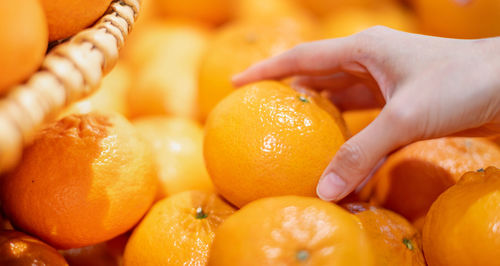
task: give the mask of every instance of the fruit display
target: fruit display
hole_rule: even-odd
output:
[[[324,171],[342,145],[372,123],[382,111],[384,103],[368,107],[362,104],[382,97],[374,92],[366,92],[351,84],[344,94],[329,95],[296,82],[301,79],[263,80],[236,89],[231,78],[251,65],[308,41],[345,37],[378,24],[408,32],[460,38],[480,38],[500,35],[500,2],[496,0],[473,0],[465,4],[452,0],[141,0],[140,18],[122,50],[117,64],[100,83],[96,92],[53,115],[53,120],[35,133],[22,152],[22,160],[11,170],[0,173],[0,265],[141,266],[185,265],[236,266],[273,265],[295,266],[405,266],[500,266],[500,136],[481,137],[451,136],[415,142],[392,151],[372,173],[372,178],[340,202],[328,202],[318,198],[316,188]],[[42,59],[52,46],[82,31],[110,12],[110,3],[126,4],[127,0],[26,0],[5,2],[0,11],[0,75],[0,95],[7,95],[7,89],[26,80],[42,66]],[[92,60],[82,56],[80,61]]]

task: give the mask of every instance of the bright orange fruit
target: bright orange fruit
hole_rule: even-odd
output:
[[[426,215],[429,208],[439,195],[455,183],[465,172],[493,165],[500,166],[500,149],[485,139],[449,137],[422,141],[411,144],[390,155],[385,162],[362,191],[360,197],[364,200],[369,200],[376,204],[397,212],[413,222]]]
[[[133,124],[146,141],[151,144],[156,161],[159,181],[158,198],[189,190],[196,190],[213,191],[213,186],[204,164],[203,157],[203,130],[199,124],[191,119],[181,118],[159,117],[145,117],[135,120]]]
[[[500,261],[500,218],[500,170],[494,167],[489,167],[475,172],[468,172],[453,186],[443,193],[432,205],[426,219],[423,231],[423,244],[426,260],[430,266],[455,265],[471,266],[476,265],[498,265]]]
[[[422,250],[421,237],[419,233],[406,219],[391,211],[364,203],[350,203],[343,206],[348,210],[359,218],[372,244],[377,265],[397,265],[422,266],[426,265]]]
[[[0,8],[0,48],[0,56],[1,60],[0,67],[0,95],[4,93],[9,87],[21,82],[28,78],[41,65],[48,43],[48,29],[46,20],[41,6],[38,0],[28,0],[24,1],[3,1]]]
[[[62,256],[52,247],[42,242],[37,239],[20,232],[11,230],[0,230],[0,265],[10,266],[36,265],[67,266],[68,264]]]
[[[213,244],[210,251],[208,265],[223,266],[258,265],[264,266],[271,265],[326,265],[361,266],[374,265],[372,250],[367,236],[359,219],[336,205],[315,198],[292,196],[260,199],[247,205],[228,218],[217,230]]]
[[[223,23],[233,16],[235,1],[233,0],[181,0],[183,1],[175,0],[156,0],[158,8],[162,14],[168,17],[181,17],[199,20],[208,23],[216,25]]]
[[[134,231],[126,246],[124,257],[124,266],[131,266],[137,265],[144,266],[183,265],[206,265],[209,249],[215,235],[215,229],[228,217],[234,212],[234,208],[213,193],[197,191],[188,191],[173,195],[156,203]]]
[[[49,28],[49,40],[53,41],[69,37],[90,26],[103,15],[110,5],[111,0],[40,0],[46,15]]]
[[[244,87],[235,91],[218,104],[208,118],[205,129],[204,154],[208,171],[217,190],[229,201],[239,207],[251,201],[264,197],[284,195],[292,195],[315,196],[317,183],[323,171],[347,137],[345,125],[337,109],[325,99],[313,93],[309,95],[300,93],[281,83],[274,81],[262,81]]]
[[[351,110],[342,112],[342,116],[344,119],[349,130],[353,135],[358,133],[372,122],[380,113],[381,109],[375,108],[376,109],[356,110]]]
[[[58,248],[75,248],[95,244],[112,238],[130,229],[141,218],[151,205],[156,192],[157,179],[151,151],[148,145],[138,137],[132,125],[120,115],[87,114],[70,116],[50,125],[36,135],[33,144],[24,150],[22,160],[14,171],[2,179],[0,194],[3,209],[14,226],[32,234]]]

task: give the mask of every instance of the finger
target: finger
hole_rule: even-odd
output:
[[[241,73],[234,76],[232,80],[235,86],[240,86],[252,82],[265,79],[279,79],[296,74],[317,75],[332,73],[339,68],[341,64],[352,61],[352,50],[355,42],[352,42],[350,37],[343,38],[324,40],[306,43],[297,46],[276,56],[260,62],[250,67]]]
[[[380,108],[384,106],[385,102],[380,94],[380,90],[374,90],[362,83],[357,83],[350,87],[346,88],[342,90],[332,91],[326,90],[321,92],[322,95],[327,98],[342,111],[361,109]]]
[[[317,186],[317,193],[320,198],[329,201],[338,201],[347,195],[366,179],[372,169],[376,166],[377,162],[394,149],[410,142],[413,135],[411,131],[406,127],[403,119],[399,119],[397,113],[393,112],[390,108],[384,108],[379,116],[367,127],[347,141],[339,150],[323,174]]]

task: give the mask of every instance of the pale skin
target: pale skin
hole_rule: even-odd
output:
[[[440,38],[406,33],[378,26],[344,38],[330,39],[301,44],[290,50],[254,65],[232,78],[234,85],[238,86],[264,79],[281,79],[294,76],[294,85],[307,86],[327,94],[333,99],[343,101],[338,95],[348,95],[347,90],[364,90],[374,95],[371,100],[362,99],[363,103],[356,103],[356,97],[348,101],[349,105],[344,104],[343,109],[376,106],[383,106],[381,113],[371,124],[345,142],[325,170],[317,186],[317,196],[328,201],[339,201],[365,181],[381,159],[393,150],[416,141],[452,135],[489,136],[500,134],[500,37],[476,40],[464,40]]]

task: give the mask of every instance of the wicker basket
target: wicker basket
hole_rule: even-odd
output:
[[[23,147],[31,141],[34,134],[42,125],[55,117],[64,107],[89,95],[97,88],[103,76],[111,70],[118,59],[118,51],[122,47],[139,13],[140,5],[140,0],[114,0],[105,14],[93,27],[82,31],[67,41],[54,47],[46,56],[39,71],[32,75],[26,83],[12,88],[6,96],[0,99],[0,174],[14,167],[21,157]]]

